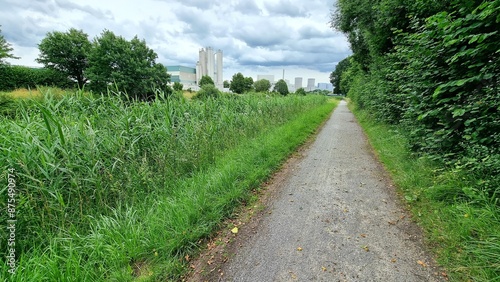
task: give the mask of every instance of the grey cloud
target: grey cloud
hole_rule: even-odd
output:
[[[265,6],[268,12],[272,15],[282,15],[292,17],[305,17],[306,13],[304,9],[296,4],[289,0],[281,0],[276,3],[271,3],[267,2],[266,1]]]
[[[275,26],[268,26],[264,29],[259,25],[246,25],[235,31],[233,35],[234,37],[243,41],[250,47],[268,47],[277,45],[285,42],[286,38],[283,34],[283,29]]]
[[[257,5],[254,1],[249,1],[241,0],[237,2],[234,7],[234,10],[240,12],[241,14],[248,15],[258,15],[262,13],[262,11]]]
[[[181,5],[199,9],[203,10],[207,10],[213,7],[214,5],[213,1],[199,0],[182,0],[178,1],[166,0],[154,0],[158,2],[163,2],[169,4],[173,3],[171,2],[176,2],[181,4]]]
[[[93,8],[88,5],[80,5],[69,1],[55,0],[55,2],[57,6],[65,10],[75,10],[83,12],[88,14],[96,18],[108,19],[112,20],[113,16],[111,12],[109,11],[101,11],[103,10]]]

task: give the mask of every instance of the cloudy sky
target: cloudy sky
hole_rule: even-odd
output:
[[[276,80],[281,78],[285,68],[285,79],[293,81],[295,77],[315,78],[317,82],[328,82],[330,73],[338,62],[351,53],[347,39],[341,34],[331,29],[329,23],[331,11],[334,7],[334,0],[135,0],[0,0],[0,22],[2,34],[14,49],[13,54],[22,58],[18,60],[10,60],[11,64],[38,66],[35,60],[38,56],[38,45],[48,32],[57,31],[66,31],[71,28],[81,29],[88,34],[91,40],[107,29],[130,40],[136,35],[157,53],[159,57],[157,61],[165,65],[181,65],[194,67],[198,59],[198,52],[200,48],[208,46],[224,51],[224,80],[230,80],[233,74],[240,72],[255,79],[258,74],[275,75]]]

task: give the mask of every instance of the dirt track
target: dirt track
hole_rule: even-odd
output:
[[[270,185],[271,195],[260,217],[241,227],[232,244],[217,252],[226,258],[217,266],[218,270],[200,279],[212,281],[356,281],[441,281],[438,270],[423,246],[419,228],[412,222],[402,206],[387,175],[373,154],[360,127],[343,101],[322,129],[312,144],[302,152],[303,157],[285,166],[285,171]]]

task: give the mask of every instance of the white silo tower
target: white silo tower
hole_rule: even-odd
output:
[[[222,50],[219,49],[216,53],[216,75],[215,73],[216,79],[215,83],[218,87],[222,87],[223,85],[223,54]]]
[[[296,77],[295,80],[295,90],[300,89],[298,88],[302,88],[302,77]]]

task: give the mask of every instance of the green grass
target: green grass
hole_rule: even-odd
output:
[[[221,221],[231,215],[233,210],[251,197],[252,193],[325,119],[336,105],[321,96],[305,96],[225,95],[217,100],[189,101],[179,98],[169,98],[148,103],[130,103],[111,96],[94,97],[81,93],[56,97],[48,91],[41,100],[20,99],[9,105],[15,110],[8,115],[0,116],[0,146],[5,153],[0,156],[2,188],[7,186],[7,169],[16,168],[17,200],[16,249],[18,268],[15,276],[9,276],[7,264],[0,265],[1,277],[10,277],[12,281],[162,281],[179,279],[188,266],[183,256],[196,253],[199,240],[208,236],[218,228]],[[4,209],[7,198],[6,190],[1,190],[1,208]],[[8,234],[3,228],[0,232],[0,241],[6,242]],[[7,219],[3,212],[0,219],[3,224]],[[7,250],[2,246],[1,256],[5,257]]]
[[[455,167],[449,167],[417,155],[410,152],[408,142],[402,129],[397,126],[391,126],[377,122],[368,113],[354,109],[355,115],[360,122],[377,154],[391,175],[412,212],[417,223],[424,229],[427,242],[435,254],[439,263],[445,267],[451,281],[500,281],[500,212],[498,204],[475,188],[481,181],[465,171]]]

